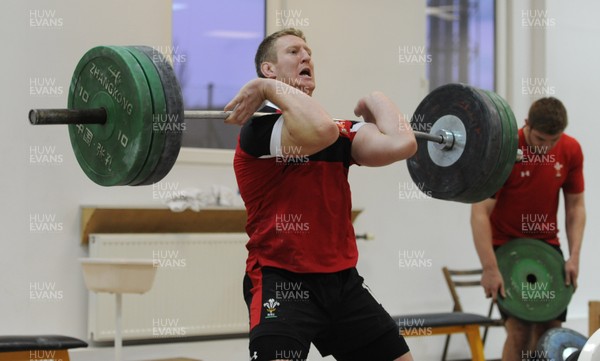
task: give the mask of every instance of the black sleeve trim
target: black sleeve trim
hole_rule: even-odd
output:
[[[275,124],[281,115],[277,113],[251,119],[243,126],[240,132],[240,147],[247,153],[253,156],[258,157],[265,155],[270,155],[270,144],[272,131]]]

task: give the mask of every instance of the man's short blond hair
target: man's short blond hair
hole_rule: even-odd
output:
[[[267,77],[262,73],[261,66],[263,62],[268,62],[277,63],[277,55],[275,49],[275,43],[278,38],[288,35],[292,35],[302,39],[302,40],[306,41],[305,37],[302,31],[298,29],[292,28],[287,28],[271,34],[263,39],[257,50],[255,57],[255,63],[257,75],[261,78]]]

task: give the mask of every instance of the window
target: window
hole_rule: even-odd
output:
[[[244,84],[255,77],[254,60],[255,51],[265,35],[265,0],[223,0],[219,1],[201,0],[173,0],[173,48],[171,52],[175,72],[181,86],[185,110],[222,110]],[[239,127],[223,124],[222,120],[187,120],[182,145],[188,147],[219,148],[235,149]]]
[[[427,46],[431,59],[427,67],[427,74],[430,84],[430,91],[444,84],[458,82],[493,91],[495,86],[495,1],[481,0],[427,0]]]

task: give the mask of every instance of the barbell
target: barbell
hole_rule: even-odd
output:
[[[68,124],[71,144],[80,167],[91,180],[102,186],[131,185],[147,185],[159,182],[167,175],[174,165],[181,147],[182,134],[185,129],[184,119],[225,119],[229,113],[218,111],[184,111],[181,90],[170,63],[159,51],[147,46],[98,46],[87,51],[77,65],[72,77],[68,95],[68,109],[32,109],[29,113],[29,120],[32,125],[51,124]],[[434,90],[419,104],[410,122],[419,143],[417,153],[407,161],[410,176],[422,192],[433,198],[470,203],[481,201],[493,195],[507,179],[515,162],[520,159],[516,122],[512,111],[505,101],[495,93],[460,84],[448,84]],[[253,117],[261,117],[272,113],[255,113]]]

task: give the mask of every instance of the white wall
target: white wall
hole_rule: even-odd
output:
[[[117,45],[146,44],[157,47],[171,45],[170,2],[159,0],[112,0],[99,3],[75,1],[29,1],[10,0],[1,3],[0,33],[3,50],[0,58],[2,77],[0,96],[3,100],[0,117],[4,123],[4,141],[0,142],[3,172],[0,187],[2,194],[2,251],[0,255],[1,292],[0,303],[3,321],[0,326],[0,334],[59,333],[85,338],[87,295],[77,259],[85,254],[85,249],[79,244],[80,222],[79,206],[86,204],[150,204],[154,201],[148,188],[131,188],[107,189],[94,185],[81,172],[71,149],[66,126],[30,126],[26,116],[30,108],[65,108],[72,73],[78,61],[87,50],[97,45]],[[31,285],[45,285],[55,287],[51,300],[30,298]],[[36,163],[31,161],[31,148],[50,149],[48,162]],[[32,222],[55,232],[35,232],[30,230],[30,216],[49,217],[54,219],[46,222]],[[56,95],[39,95],[30,89],[30,79],[46,79],[42,90]],[[44,23],[45,27],[31,26]]]
[[[594,157],[599,148],[596,133],[598,129],[598,112],[597,108],[598,96],[597,84],[600,84],[600,73],[596,70],[600,57],[600,44],[597,40],[600,30],[600,25],[594,15],[600,12],[600,3],[590,0],[581,0],[573,1],[568,4],[554,0],[547,0],[548,17],[555,19],[556,25],[546,31],[546,65],[548,83],[555,88],[555,96],[562,100],[566,106],[569,118],[569,125],[566,132],[578,139],[582,146],[585,158],[586,194],[586,203],[588,219],[582,251],[579,287],[573,298],[569,311],[575,317],[588,317],[588,300],[600,300],[600,285],[598,281],[600,245],[597,241],[600,234],[600,224],[596,223],[600,210],[598,186],[600,182],[600,164]]]

